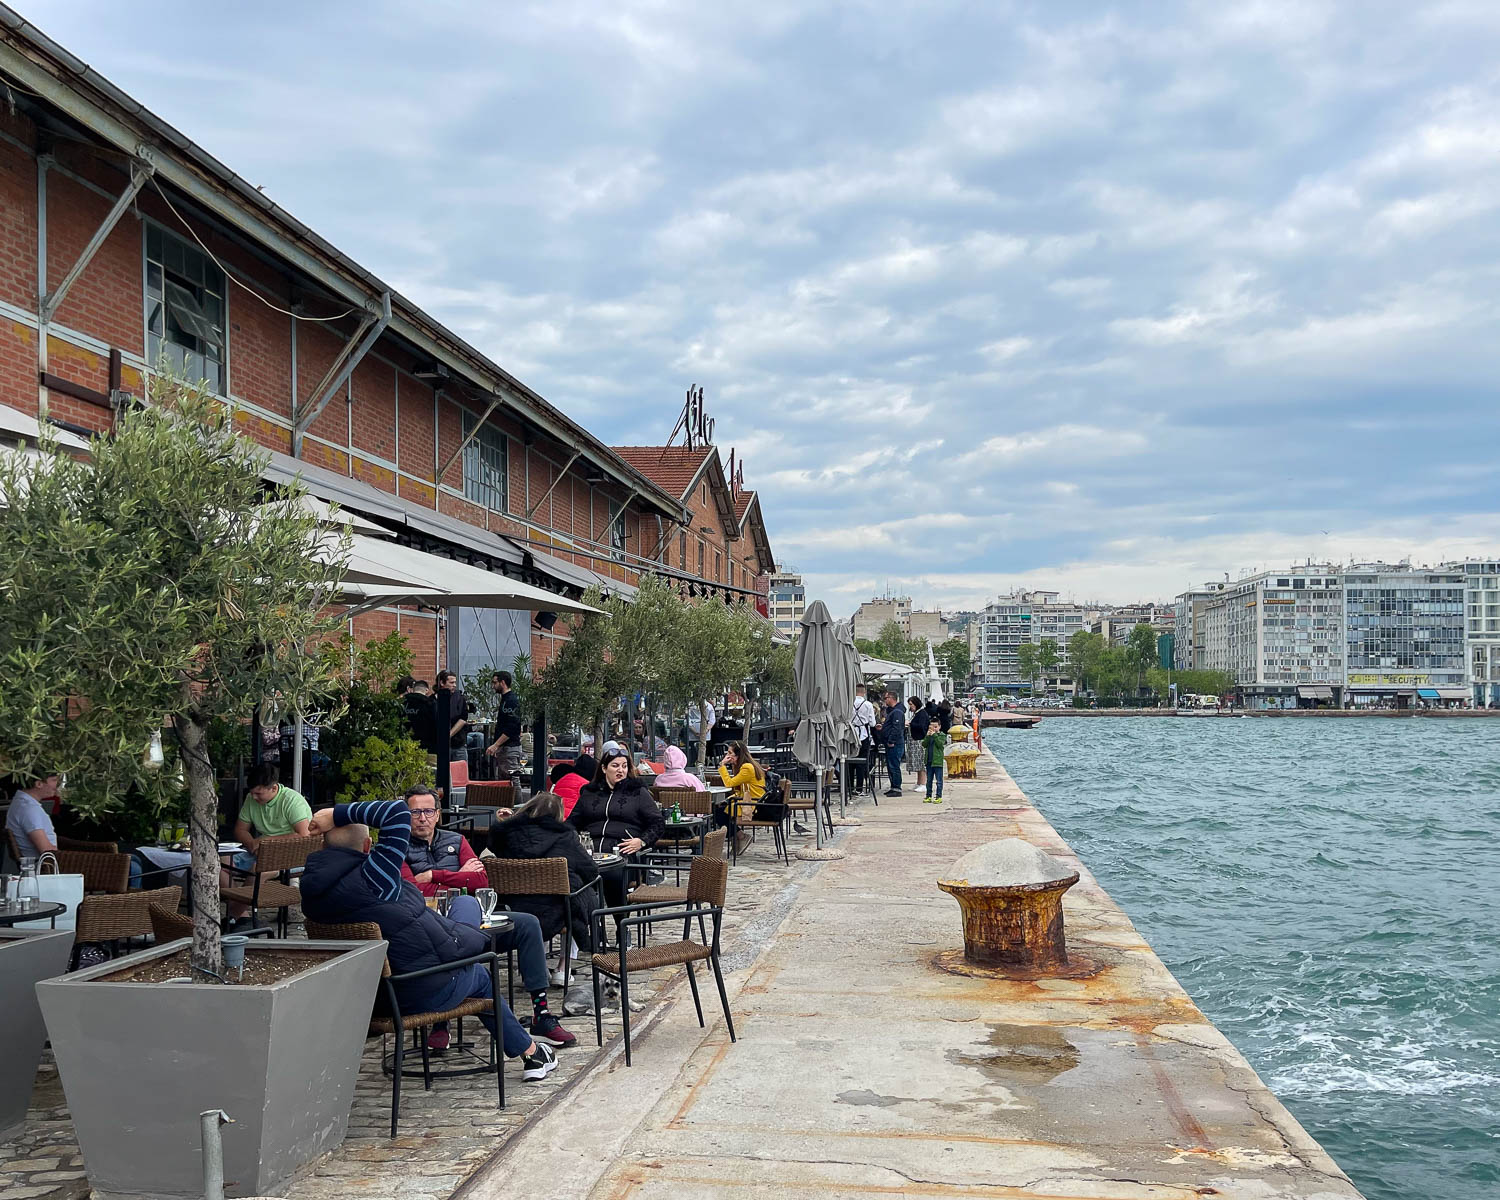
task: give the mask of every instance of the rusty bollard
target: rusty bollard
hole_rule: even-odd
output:
[[[977,965],[1041,967],[1066,965],[1067,959],[1061,895],[1079,879],[1079,874],[1042,850],[1019,838],[1005,838],[977,847],[958,860],[938,882],[938,888],[954,896],[962,910],[966,960]]]

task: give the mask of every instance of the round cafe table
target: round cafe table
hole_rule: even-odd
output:
[[[695,839],[698,847],[698,854],[704,853],[709,818],[701,815],[684,815],[676,820],[668,819],[665,823],[665,832],[679,842]]]
[[[13,926],[18,923],[40,920],[48,920],[54,929],[56,917],[66,912],[68,907],[65,903],[52,901],[35,903],[24,908],[10,901],[0,905],[0,926]]]

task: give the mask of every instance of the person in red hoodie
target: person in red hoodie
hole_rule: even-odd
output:
[[[578,799],[580,789],[592,781],[597,771],[597,764],[594,758],[587,754],[583,754],[571,762],[558,764],[551,774],[552,792],[562,799],[564,821],[569,816]]]

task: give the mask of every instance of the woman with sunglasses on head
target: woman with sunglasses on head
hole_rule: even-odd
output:
[[[598,849],[631,855],[654,846],[664,831],[664,816],[649,789],[636,775],[629,755],[622,750],[603,753],[593,781],[580,789],[578,799],[567,819],[569,824],[590,838]],[[621,866],[601,871],[607,903],[612,906],[625,903],[625,872]]]

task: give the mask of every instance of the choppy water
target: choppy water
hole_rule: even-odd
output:
[[[985,739],[1026,793],[1081,856],[1197,1002],[1371,1200],[1496,1200],[1500,1187],[1500,720],[1054,718],[1029,731],[988,731]]]

